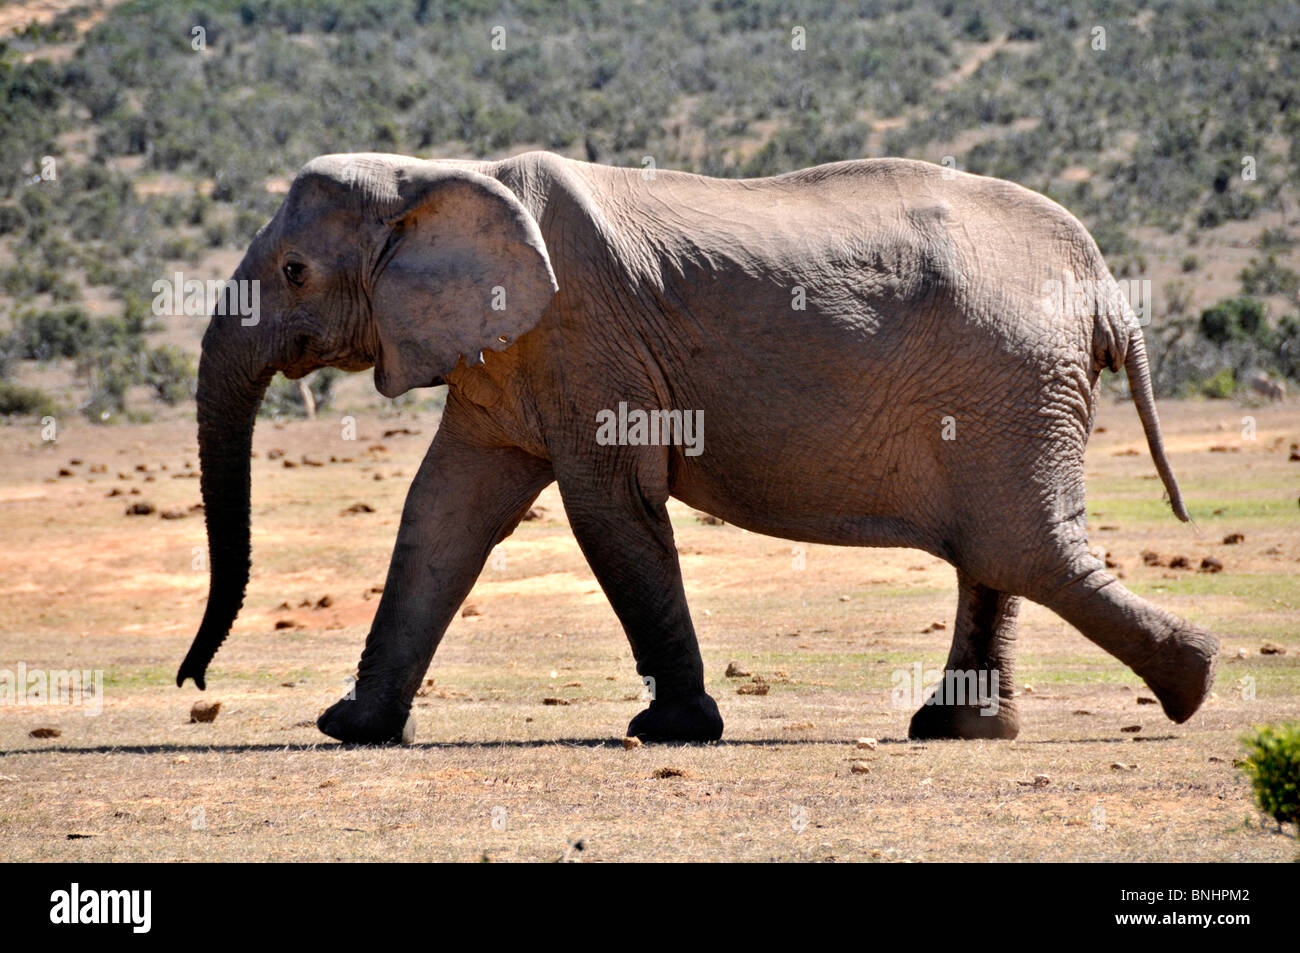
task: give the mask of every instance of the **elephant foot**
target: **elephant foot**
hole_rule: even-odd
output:
[[[1220,646],[1217,638],[1199,627],[1184,625],[1163,641],[1154,656],[1135,669],[1159,700],[1166,715],[1176,723],[1183,723],[1197,711],[1207,696],[1213,684]]]
[[[1010,699],[999,697],[996,709],[991,706],[927,704],[920,708],[911,719],[908,732],[909,738],[919,740],[974,740],[983,739],[1008,740],[1016,738],[1019,732],[1018,712]]]
[[[653,700],[649,707],[633,718],[627,730],[628,736],[649,742],[700,742],[715,741],[721,738],[724,725],[716,701],[704,692],[689,699],[680,701]]]
[[[413,714],[390,710],[382,711],[368,706],[360,700],[344,698],[323,712],[317,720],[317,728],[327,735],[346,743],[363,744],[411,744],[414,740],[414,718]]]

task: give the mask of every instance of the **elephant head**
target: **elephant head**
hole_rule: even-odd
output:
[[[439,383],[462,359],[477,364],[484,349],[501,350],[536,325],[558,287],[537,221],[499,181],[465,167],[378,154],[324,155],[303,167],[273,219],[257,233],[226,289],[228,302],[241,282],[256,282],[258,314],[245,318],[223,305],[211,319],[203,339],[197,394],[198,437],[211,573],[207,606],[200,628],[177,674],[178,686],[188,678],[205,688],[205,671],[242,606],[250,565],[250,462],[252,434],[258,406],[275,371],[295,379],[326,365],[356,372],[374,365],[376,388],[387,397]]]

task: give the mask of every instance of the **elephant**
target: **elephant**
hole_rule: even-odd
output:
[[[442,636],[497,543],[511,534],[542,489],[556,482],[574,536],[629,639],[638,672],[654,690],[626,731],[643,741],[706,742],[721,738],[724,723],[706,684],[666,505],[670,496],[752,532],[807,543],[922,549],[956,567],[958,604],[945,673],[995,673],[997,705],[935,693],[910,720],[912,738],[1013,739],[1020,729],[1012,674],[1019,605],[1026,598],[1048,607],[1146,681],[1174,723],[1190,719],[1211,689],[1218,638],[1128,591],[1087,547],[1083,456],[1098,404],[1100,372],[1124,368],[1150,453],[1177,518],[1189,518],[1163,446],[1142,331],[1084,226],[1054,201],[1010,182],[905,159],[846,160],[764,179],[720,179],[673,171],[609,167],[536,151],[498,161],[429,160],[371,152],[318,156],[300,169],[273,218],[256,234],[226,288],[259,281],[261,314],[257,322],[212,315],[203,338],[196,413],[211,572],[206,612],[176,678],[205,688],[205,671],[241,608],[250,571],[250,449],[257,407],[274,372],[295,380],[322,366],[372,373],[382,396],[446,383],[445,413],[404,503],[390,567],[350,694],[319,716],[319,730],[346,743],[394,743],[411,736],[411,705]],[[643,427],[600,428],[629,409],[660,414],[669,439],[647,440]],[[708,432],[692,454],[673,429],[673,414],[696,415]]]

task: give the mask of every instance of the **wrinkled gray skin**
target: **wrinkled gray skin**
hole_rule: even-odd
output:
[[[374,365],[376,386],[386,397],[446,381],[446,415],[408,494],[384,591],[360,663],[354,699],[339,701],[318,719],[322,732],[349,742],[397,741],[438,643],[495,544],[510,534],[541,489],[556,480],[576,538],[630,639],[640,675],[655,678],[656,698],[627,731],[648,740],[718,739],[723,720],[708,694],[665,505],[669,495],[754,532],[812,543],[920,548],[956,566],[960,593],[948,669],[999,671],[1000,709],[990,718],[971,703],[923,705],[909,726],[913,737],[1013,738],[1019,729],[1011,673],[1020,597],[1045,604],[1145,679],[1175,722],[1191,717],[1211,686],[1217,639],[1128,591],[1087,551],[1083,465],[1103,368],[1125,368],[1152,454],[1178,517],[1187,518],[1162,446],[1141,332],[1131,311],[1045,304],[1047,281],[1113,283],[1087,231],[1057,204],[1015,185],[906,160],[849,161],[756,181],[602,167],[537,152],[500,162],[436,162],[376,154],[322,156],[303,168],[274,219],[256,236],[234,277],[261,281],[261,323],[214,316],[204,338],[198,394],[199,438],[212,574],[206,615],[177,677],[204,685],[204,671],[240,609],[249,569],[249,453],[256,408],[274,371],[296,378],[326,364],[356,372]],[[681,447],[598,446],[596,414],[623,401],[634,408],[704,410],[704,453],[687,457]]]

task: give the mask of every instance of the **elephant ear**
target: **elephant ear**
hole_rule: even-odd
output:
[[[388,234],[372,281],[371,300],[379,345],[375,373],[376,388],[386,397],[396,397],[415,387],[428,386],[452,371],[463,354],[471,366],[485,349],[501,350],[535,326],[558,288],[542,235],[535,219],[506,187],[494,179],[466,170],[429,167],[400,169],[396,209],[384,217]]]

